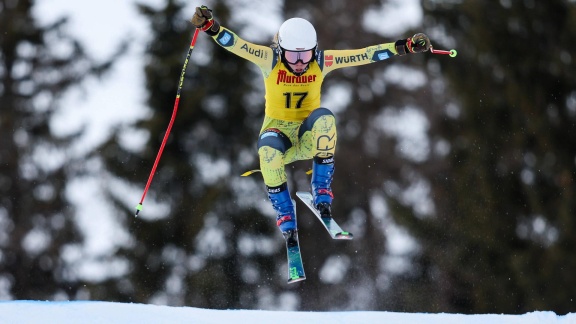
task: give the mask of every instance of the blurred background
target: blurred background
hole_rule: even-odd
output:
[[[368,310],[417,312],[502,313],[514,314],[546,309],[561,314],[576,311],[576,205],[575,196],[576,132],[576,44],[576,1],[572,0],[435,0],[213,1],[140,0],[128,1],[0,0],[0,300],[97,300],[227,309],[312,310]],[[134,213],[171,116],[179,77],[194,29],[188,22],[196,6],[209,5],[218,21],[252,43],[268,44],[284,19],[297,16],[310,20],[316,27],[320,49],[349,49],[390,42],[424,31],[436,49],[458,49],[457,58],[428,53],[398,57],[378,63],[331,72],[323,86],[323,105],[336,113],[339,136],[336,159],[333,212],[342,227],[356,235],[353,241],[332,241],[309,211],[299,203],[299,233],[307,281],[286,285],[286,251],[260,176],[239,177],[246,170],[258,168],[256,142],[264,111],[262,76],[256,66],[218,47],[207,35],[200,34],[188,67],[175,123],[139,218]],[[308,190],[310,161],[302,161],[287,167],[292,190]]]

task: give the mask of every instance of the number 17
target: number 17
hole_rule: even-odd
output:
[[[286,92],[283,94],[286,98],[286,107],[284,108],[291,108],[292,106],[292,95],[299,97],[298,101],[297,101],[295,109],[296,108],[297,109],[302,107],[302,103],[305,98],[308,94],[308,92],[296,92],[292,93],[288,92]]]

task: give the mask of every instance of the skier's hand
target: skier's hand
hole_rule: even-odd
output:
[[[218,33],[220,26],[218,22],[213,19],[212,10],[204,5],[200,7],[196,7],[196,10],[191,20],[191,22],[195,27],[200,29],[206,32],[212,36]]]
[[[407,41],[407,47],[410,52],[415,53],[425,52],[429,50],[431,46],[428,36],[422,33],[416,33],[412,38]]]
[[[406,39],[402,39],[395,42],[395,47],[398,55],[404,55],[408,53],[418,53],[427,51],[430,49],[431,45],[429,38],[425,34],[421,33],[416,33],[413,37]]]
[[[200,7],[196,7],[195,13],[194,14],[191,20],[191,23],[197,28],[201,28],[205,26],[213,17],[212,14],[212,10],[206,7],[206,6],[202,6]]]

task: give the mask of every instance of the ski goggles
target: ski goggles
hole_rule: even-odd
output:
[[[288,63],[293,64],[297,64],[299,60],[302,64],[306,64],[310,62],[313,58],[313,50],[299,51],[292,51],[284,50],[283,53],[285,59]]]

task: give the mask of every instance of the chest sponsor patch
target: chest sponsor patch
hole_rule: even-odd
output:
[[[301,75],[303,76],[288,75],[287,71],[281,69],[278,71],[278,75],[277,79],[276,84],[284,83],[293,84],[298,84],[315,82],[317,76],[315,75]]]

